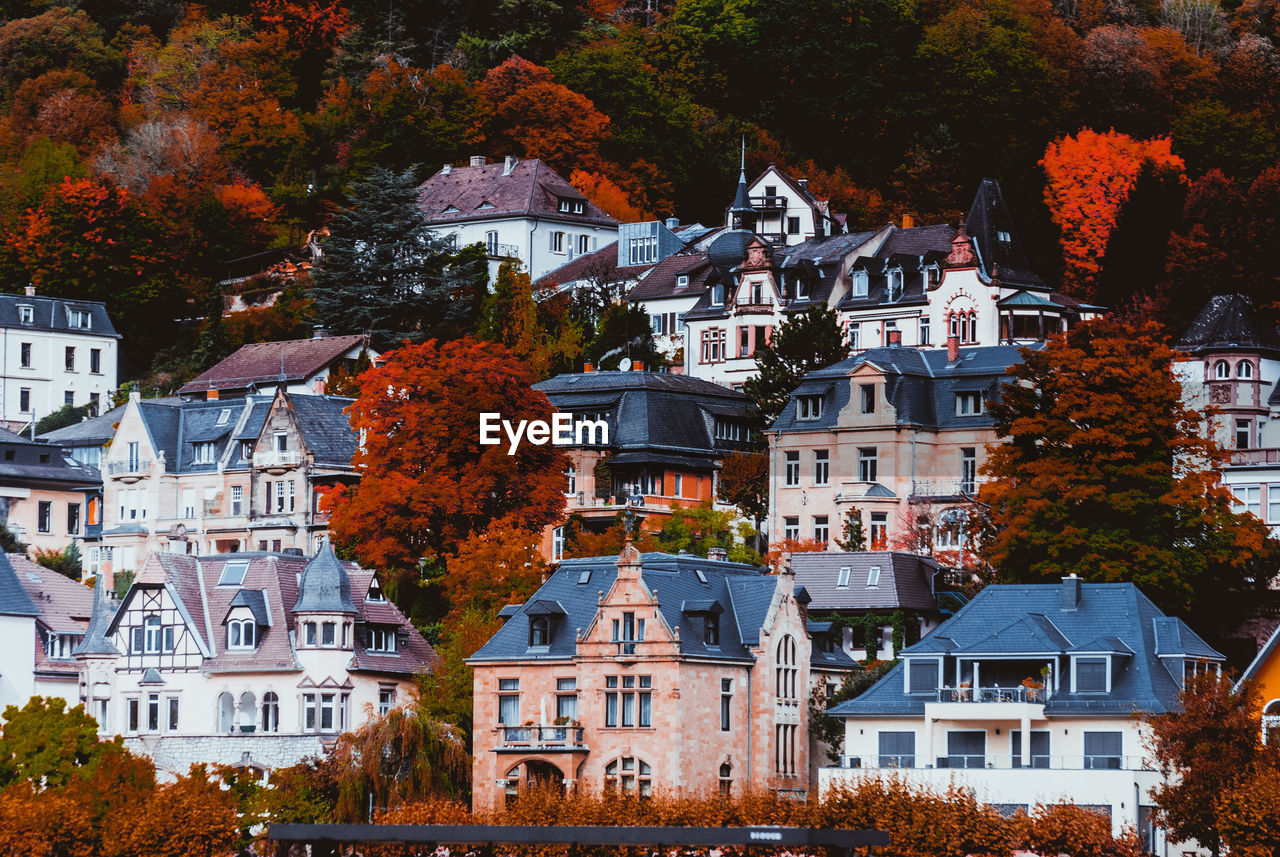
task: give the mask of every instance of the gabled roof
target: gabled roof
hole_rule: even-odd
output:
[[[1280,651],[1280,625],[1277,625],[1267,640],[1242,674],[1236,685],[1237,689],[1242,682],[1255,679],[1266,663]]]
[[[507,174],[505,161],[481,166],[455,167],[440,170],[424,182],[419,191],[419,205],[429,223],[438,224],[516,216],[538,216],[615,228],[619,223],[539,159],[519,160]],[[560,199],[583,203],[584,214],[578,215],[559,211]]]
[[[311,451],[317,464],[325,464],[333,466],[350,466],[358,450],[359,442],[358,436],[352,428],[346,411],[355,400],[348,398],[330,396],[287,394],[297,425],[307,449]]]
[[[0,554],[0,615],[37,617],[41,614],[33,602],[26,589],[19,580],[8,555]]]
[[[1280,338],[1274,326],[1267,323],[1256,309],[1251,299],[1245,295],[1231,294],[1211,297],[1174,347],[1180,351],[1192,354],[1219,351],[1235,351],[1262,352],[1273,355],[1280,353]]]
[[[120,653],[106,635],[114,617],[114,608],[108,599],[106,588],[106,575],[100,573],[95,577],[94,597],[89,624],[84,637],[74,651],[75,655],[116,655]]]
[[[628,301],[633,302],[671,298],[700,296],[705,290],[711,267],[705,252],[689,252],[675,254],[659,261],[627,295]],[[686,285],[677,286],[681,275],[688,277]]]
[[[1097,715],[1128,716],[1136,712],[1160,713],[1176,709],[1181,676],[1180,663],[1161,658],[1170,648],[1219,662],[1223,658],[1180,621],[1164,615],[1135,585],[1127,583],[1083,583],[1072,581],[1060,584],[995,585],[986,587],[928,636],[901,651],[901,658],[951,656],[1030,655],[1030,661],[1097,651],[1113,653],[1110,694],[1071,693],[1067,682],[1044,703],[1046,716]],[[895,716],[922,715],[931,696],[905,694],[901,664],[863,695],[834,707],[830,713],[847,716]],[[1079,599],[1070,610],[1063,592],[1066,586],[1079,586]]]
[[[667,625],[687,631],[691,620],[686,609],[692,604],[697,616],[715,611],[712,602],[721,604],[719,646],[708,647],[701,633],[680,633],[679,646],[683,656],[752,662],[751,648],[758,645],[760,628],[773,600],[778,578],[761,574],[757,567],[742,564],[712,561],[697,556],[647,553],[640,556],[642,582],[651,590],[661,592],[659,609]],[[609,591],[618,577],[617,556],[565,559],[527,603],[514,611],[503,626],[472,658],[469,662],[564,660],[573,657],[576,650],[576,632],[589,626],[597,614],[599,593]],[[530,649],[529,622],[531,615],[548,615],[534,604],[556,602],[564,611],[564,616],[554,615],[549,646]],[[851,668],[854,662],[843,653],[814,653],[814,658],[837,667]]]
[[[903,609],[936,613],[937,607],[932,590],[932,581],[939,568],[932,559],[908,553],[883,551],[849,552],[822,551],[791,554],[790,562],[798,585],[803,585],[812,597],[810,611],[871,611]],[[847,586],[839,587],[840,569],[846,567],[850,569]],[[876,585],[868,587],[871,567],[880,568]]]
[[[54,331],[65,334],[116,338],[121,338],[114,328],[103,302],[0,293],[0,328],[14,328],[22,330]],[[71,327],[70,315],[72,311],[89,313],[90,328]],[[19,306],[33,307],[32,324],[23,324],[20,319]]]
[[[83,634],[88,626],[94,603],[94,590],[55,571],[39,565],[22,554],[9,554],[7,558],[19,582],[38,611],[40,624],[50,631],[57,633]]]
[[[316,374],[351,350],[366,344],[363,335],[348,335],[247,344],[179,389],[180,394],[200,393],[211,389],[222,390],[241,390],[256,385],[300,382]]]

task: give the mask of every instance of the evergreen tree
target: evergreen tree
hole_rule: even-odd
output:
[[[643,307],[624,303],[614,303],[605,310],[595,337],[586,349],[587,358],[601,370],[615,370],[622,358],[641,361],[650,369],[663,365],[667,361],[655,346],[649,316]]]
[[[814,307],[806,311],[792,316],[774,331],[771,341],[762,349],[757,350],[758,376],[746,382],[744,393],[754,402],[761,425],[766,427],[774,422],[785,406],[791,393],[807,373],[826,367],[846,357],[847,353],[836,312],[822,307]]]
[[[507,347],[540,379],[547,377],[552,364],[578,356],[581,350],[579,329],[573,324],[547,324],[549,314],[541,313],[533,294],[532,282],[528,273],[521,271],[518,263],[508,261],[501,265],[492,290],[482,300],[477,332],[478,338],[498,343]]]
[[[343,333],[368,332],[375,347],[383,350],[403,339],[419,341],[455,328],[471,316],[478,283],[487,275],[475,258],[461,263],[450,244],[430,230],[417,204],[416,166],[400,172],[375,167],[365,180],[354,183],[347,207],[338,212],[330,226],[330,237],[323,243],[323,257],[313,273],[313,294],[318,314],[331,331]]]

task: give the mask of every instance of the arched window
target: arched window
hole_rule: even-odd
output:
[[[1230,367],[1227,361],[1223,360],[1218,360],[1215,365],[1214,372],[1215,378],[1220,379],[1229,379],[1231,376]]]
[[[977,312],[975,310],[968,312],[968,323],[967,342],[972,343],[976,343],[978,339],[977,326]]]
[[[529,644],[531,647],[536,646],[548,646],[550,634],[550,621],[548,617],[544,616],[538,616],[532,618],[530,622],[530,633]]]
[[[605,768],[605,790],[610,791],[619,789],[625,793],[636,793],[643,797],[650,796],[652,792],[651,771],[649,764],[635,757],[625,756],[611,761]]]
[[[262,712],[262,732],[279,732],[279,699],[276,693],[272,692],[268,692],[263,695]]]
[[[1246,380],[1253,378],[1253,367],[1250,361],[1245,360],[1237,364],[1237,378]]]
[[[224,692],[217,697],[218,732],[227,733],[234,731],[235,723],[235,700],[230,693]]]
[[[237,720],[238,732],[252,732],[256,730],[257,711],[256,698],[253,693],[245,691],[240,698]]]
[[[784,635],[778,644],[776,654],[776,694],[779,699],[791,700],[797,698],[797,682],[798,670],[796,666],[796,645],[794,637],[790,635]]]
[[[947,318],[949,336],[961,336],[960,322],[960,318],[959,314],[953,312],[949,312]]]
[[[229,649],[253,649],[256,644],[256,623],[251,617],[246,619],[232,620],[228,622],[227,637],[227,644]]]
[[[730,796],[732,787],[732,766],[727,762],[719,766],[719,791],[720,795],[726,797]]]

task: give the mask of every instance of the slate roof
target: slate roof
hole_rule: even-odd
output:
[[[602,210],[540,159],[519,160],[509,175],[504,175],[505,161],[482,166],[452,167],[434,174],[419,188],[419,205],[429,223],[438,224],[514,216],[532,216],[613,227],[619,222]],[[584,214],[576,215],[559,211],[560,199],[583,202]]]
[[[293,671],[300,669],[290,631],[295,625],[295,606],[300,600],[299,577],[316,568],[311,558],[268,552],[245,552],[197,557],[164,553],[151,553],[140,570],[133,586],[166,586],[207,653],[201,669],[210,674],[270,670]],[[402,675],[409,675],[429,668],[438,660],[434,650],[391,602],[365,602],[374,573],[337,560],[330,551],[317,568],[331,580],[336,574],[330,564],[335,564],[346,582],[345,599],[356,619],[356,633],[348,669]],[[252,651],[226,650],[225,620],[233,605],[245,604],[259,621],[257,645]],[[365,629],[369,624],[394,627],[399,643],[395,653],[369,653],[365,647]],[[218,584],[227,562],[248,561],[242,582],[236,586]],[[265,624],[258,617],[258,609],[266,609]]]
[[[706,252],[686,252],[672,255],[658,262],[628,294],[627,299],[632,302],[666,298],[699,296],[706,290],[708,278],[712,270]],[[688,276],[688,284],[680,287],[676,284],[680,275]]]
[[[27,330],[54,331],[67,334],[119,338],[103,303],[94,301],[74,300],[50,297],[0,293],[0,328],[13,328]],[[90,316],[90,329],[70,327],[69,312],[73,310],[87,312]],[[19,319],[19,306],[31,306],[34,310],[32,324],[23,324]]]
[[[358,436],[351,427],[346,411],[355,399],[332,396],[311,396],[290,394],[289,398],[297,424],[308,449],[313,453],[316,463],[337,466],[350,466],[358,449]]]
[[[293,607],[294,612],[333,612],[352,613],[356,612],[351,596],[351,583],[346,570],[337,557],[330,543],[326,540],[318,553],[307,565],[300,580],[297,599]]]
[[[0,554],[0,615],[38,617],[40,612],[20,580],[8,555]]]
[[[641,555],[643,583],[659,592],[660,611],[668,626],[681,628],[679,643],[682,656],[751,662],[754,658],[749,648],[758,644],[759,631],[775,593],[777,577],[762,575],[757,567],[738,563],[720,562],[683,554],[647,553]],[[565,559],[525,605],[519,607],[496,634],[470,658],[469,662],[564,660],[575,656],[577,629],[585,630],[597,615],[599,591],[609,591],[617,577],[617,556]],[[706,647],[702,633],[690,633],[691,622],[701,622],[683,610],[688,603],[718,602],[725,610],[720,616],[720,646]],[[529,645],[529,618],[537,602],[557,602],[566,615],[552,618],[550,645],[531,649]],[[813,661],[836,668],[852,668],[855,664],[844,652],[819,652],[815,646]]]
[[[1007,655],[1066,656],[1073,648],[1100,640],[1134,654],[1112,659],[1112,692],[1108,694],[1071,694],[1067,682],[1044,703],[1046,716],[1094,715],[1129,716],[1136,712],[1159,713],[1176,709],[1182,657],[1223,658],[1179,619],[1165,616],[1137,587],[1129,583],[1080,583],[1080,600],[1074,609],[1064,609],[1063,584],[994,585],[986,587],[934,632],[901,652],[902,657],[1001,652]],[[903,665],[899,664],[863,695],[831,708],[832,715],[857,717],[923,716],[926,701],[936,701],[930,694],[904,694]],[[947,663],[943,675],[954,676],[954,664]]]
[[[1264,321],[1249,297],[1237,294],[1212,296],[1179,340],[1175,347],[1179,351],[1191,354],[1199,354],[1212,351],[1237,351],[1260,352],[1270,355],[1280,355],[1280,336],[1275,328]]]
[[[108,629],[113,621],[115,612],[114,605],[110,602],[106,589],[106,575],[98,574],[95,579],[90,620],[84,636],[74,651],[75,655],[119,655],[118,651],[107,635]]]
[[[114,437],[116,427],[124,413],[126,405],[120,405],[96,417],[89,418],[65,427],[38,435],[38,440],[60,444],[65,447],[80,446],[102,446]],[[159,400],[174,405],[180,400],[175,397]]]
[[[902,552],[823,552],[792,553],[790,561],[798,585],[802,585],[812,598],[810,611],[876,611],[902,609],[937,613],[937,605],[932,589],[932,580],[939,567],[932,559]],[[869,570],[872,566],[880,569],[877,586],[868,587]],[[841,567],[849,567],[850,573],[847,586],[838,587]]]
[[[349,335],[247,344],[179,389],[179,394],[201,393],[211,389],[224,390],[241,390],[260,384],[303,381],[315,374],[350,350],[364,345],[366,341],[362,335]]]
[[[1015,226],[1013,216],[1004,200],[999,183],[993,179],[983,178],[965,221],[965,230],[972,239],[984,272],[990,278],[997,279],[1005,286],[1024,286],[1041,289],[1047,288],[1043,280],[1032,271]],[[1000,232],[1008,236],[1008,240],[1000,241]]]
[[[956,415],[955,396],[957,392],[983,391],[989,400],[996,398],[1008,367],[1022,361],[1018,345],[960,347],[958,362],[949,364],[945,349],[920,349],[888,346],[870,349],[825,368],[806,375],[773,425],[772,430],[783,432],[803,432],[833,428],[838,424],[840,412],[849,405],[851,393],[850,375],[865,363],[880,369],[886,377],[885,398],[895,409],[895,423],[937,429],[990,426],[994,423],[988,414]],[[796,420],[796,400],[805,395],[824,396],[821,417],[816,420]],[[1043,348],[1042,342],[1028,347]]]
[[[61,488],[69,490],[89,490],[101,487],[101,478],[98,468],[89,467],[64,456],[61,446],[34,442],[8,432],[9,437],[0,437],[0,450],[4,451],[0,459],[0,484],[23,485],[34,483],[50,488]]]
[[[544,392],[556,410],[580,413],[607,413],[610,433],[608,448],[614,451],[614,463],[664,463],[679,466],[710,468],[728,451],[744,450],[746,442],[715,439],[715,419],[719,417],[747,425],[750,403],[743,394],[708,381],[684,375],[631,371],[603,371],[599,372],[563,374],[534,385],[534,389]]]

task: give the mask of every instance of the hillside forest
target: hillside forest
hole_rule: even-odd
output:
[[[351,186],[379,167],[426,175],[476,154],[541,158],[621,220],[670,216],[719,223],[732,192],[744,137],[749,176],[773,162],[802,178],[856,229],[912,215],[918,223],[959,220],[982,176],[1000,179],[1037,272],[1070,294],[1180,329],[1210,289],[1247,291],[1266,306],[1280,272],[1272,248],[1280,231],[1280,4],[1275,0],[858,0],[432,0],[230,0],[211,6],[155,0],[5,0],[0,6],[0,279],[6,289],[106,300],[124,339],[125,379],[159,368],[189,375],[230,347],[199,348],[199,329],[233,260],[274,248],[299,247],[330,220]],[[229,343],[303,335],[313,320],[305,287],[268,310],[239,320]]]

